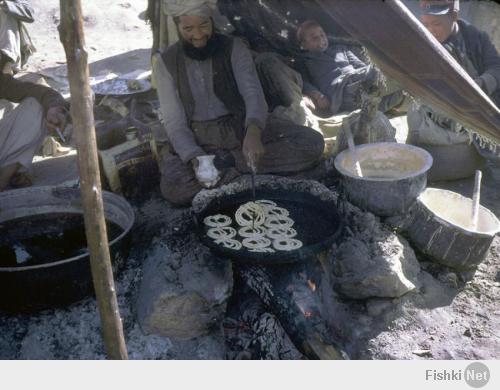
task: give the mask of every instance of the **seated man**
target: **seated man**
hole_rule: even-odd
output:
[[[421,21],[431,33],[491,98],[500,107],[500,57],[487,34],[464,21],[458,19],[459,7],[459,0],[439,0],[437,1],[421,1],[420,5],[422,10]],[[434,166],[430,176],[432,180],[452,180],[466,177],[472,175],[474,171],[482,166],[484,160],[478,153],[475,146],[470,141],[470,137],[463,126],[452,119],[434,111],[431,107],[424,104],[411,106],[408,113],[409,135],[409,142],[422,146],[429,150],[435,159]]]
[[[26,31],[22,23],[25,22],[30,23],[34,21],[32,8],[27,0],[0,0],[0,72],[13,75],[12,74],[20,69],[27,60],[27,56],[34,50]]]
[[[197,157],[212,154],[218,155],[216,165],[223,171],[218,184],[227,182],[239,174],[251,171],[249,167],[254,167],[258,173],[292,173],[312,168],[317,164],[324,148],[324,141],[320,134],[309,128],[295,125],[291,123],[266,124],[267,106],[250,52],[241,40],[215,32],[212,16],[213,9],[206,2],[198,6],[185,7],[172,14],[178,29],[180,40],[153,58],[153,70],[158,91],[165,131],[164,137],[156,136],[158,141],[168,141],[167,145],[160,149],[161,190],[166,199],[177,205],[188,205],[196,194],[208,183],[199,178]]]
[[[65,102],[61,95],[50,88],[37,84],[16,80],[12,76],[0,73],[0,99],[6,99],[19,104],[15,109],[0,120],[0,191],[4,190],[9,184],[25,185],[30,183],[19,183],[20,176],[15,173],[24,171],[30,167],[34,155],[42,143],[45,136],[45,130],[44,117],[48,128],[63,127],[66,119],[65,108]]]
[[[363,88],[369,90],[376,85],[380,73],[374,66],[366,64],[356,56],[351,47],[344,45],[331,45],[323,29],[315,20],[307,20],[300,25],[296,35],[302,51],[298,61],[302,64],[304,80],[310,80],[310,82],[304,82],[304,94],[311,98],[316,109],[327,112],[332,115],[342,111],[352,111],[360,108],[361,102],[360,95]],[[380,91],[383,96],[379,106],[380,111],[385,112],[402,104],[404,96],[399,87],[394,85],[389,89]]]

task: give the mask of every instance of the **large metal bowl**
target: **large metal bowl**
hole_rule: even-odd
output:
[[[93,287],[89,255],[86,251],[80,255],[60,260],[35,265],[8,267],[0,267],[0,310],[12,312],[33,312],[48,308],[67,305],[87,297],[93,293]],[[0,224],[11,222],[27,217],[39,217],[52,214],[67,215],[83,214],[79,188],[46,186],[8,191],[0,193]],[[130,245],[130,231],[134,222],[134,213],[127,201],[121,197],[109,192],[103,192],[103,197],[106,220],[120,227],[121,233],[109,243],[113,265],[115,272],[123,264],[128,256]],[[39,226],[49,232],[55,226]],[[16,236],[22,235],[23,231],[16,231],[12,233]]]
[[[483,261],[494,238],[500,231],[500,222],[493,212],[481,205],[479,209],[477,226],[472,227],[472,200],[452,191],[433,188],[427,188],[417,199],[416,207],[412,211],[411,220],[407,228],[407,233],[414,247],[434,260],[434,261],[459,270],[473,268]]]
[[[430,154],[422,149],[411,145],[394,143],[375,143],[356,146],[356,152],[361,168],[363,176],[359,176],[356,172],[354,160],[349,150],[345,150],[335,158],[335,167],[343,176],[343,189],[348,199],[354,204],[363,209],[380,216],[392,216],[404,214],[408,211],[422,191],[426,188],[427,180],[427,172],[432,165],[433,160]]]

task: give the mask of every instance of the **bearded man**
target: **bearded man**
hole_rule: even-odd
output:
[[[188,205],[196,194],[204,187],[226,183],[243,173],[253,171],[259,173],[288,174],[311,169],[318,163],[324,149],[324,141],[322,135],[309,128],[289,123],[267,123],[268,108],[250,51],[240,39],[220,33],[215,29],[213,16],[215,9],[212,1],[193,5],[188,6],[177,5],[171,11],[181,40],[153,57],[153,70],[158,92],[165,132],[156,136],[157,141],[164,144],[160,149],[161,190],[165,198],[175,205]],[[220,173],[220,179],[208,182],[199,171],[198,156],[215,155],[215,166]]]

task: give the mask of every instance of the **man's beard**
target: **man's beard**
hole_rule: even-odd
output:
[[[194,47],[191,43],[185,40],[181,36],[180,40],[182,45],[182,48],[186,56],[190,58],[195,60],[202,61],[207,59],[213,57],[217,48],[219,41],[218,36],[215,32],[207,41],[206,45],[202,48],[198,48]]]

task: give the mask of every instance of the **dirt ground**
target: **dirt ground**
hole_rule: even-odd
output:
[[[496,237],[485,260],[474,273],[457,273],[444,267],[437,266],[421,256],[420,289],[397,299],[373,299],[362,301],[347,300],[337,297],[333,304],[340,311],[334,326],[341,336],[341,343],[352,358],[359,359],[500,359],[500,238]],[[134,205],[137,221],[134,231],[133,248],[126,266],[117,279],[117,293],[130,359],[208,359],[218,357],[220,342],[215,336],[209,336],[189,342],[178,342],[166,338],[144,335],[136,322],[135,307],[141,276],[141,265],[148,252],[145,248],[148,242],[153,246],[155,238],[169,233],[180,219],[185,218],[185,210],[172,208],[163,200],[157,191],[145,200]],[[105,359],[105,354],[100,332],[99,318],[95,301],[90,298],[64,309],[48,310],[33,316],[22,315],[12,316],[0,313],[0,359]],[[84,0],[86,38],[93,76],[111,71],[126,73],[138,69],[149,69],[149,49],[152,43],[149,28],[141,17],[146,7],[146,0]],[[31,0],[37,12],[37,21],[28,28],[38,51],[30,60],[28,71],[54,76],[56,83],[65,77],[64,53],[57,34],[59,0]],[[483,188],[483,203],[500,217],[500,167],[496,165],[491,167],[485,174]],[[54,159],[42,167],[44,176],[54,178],[56,172],[68,171],[68,163],[63,159]],[[472,179],[435,185],[471,196]],[[71,172],[62,181],[74,179],[76,172],[73,156]]]

